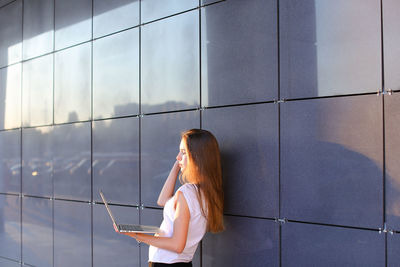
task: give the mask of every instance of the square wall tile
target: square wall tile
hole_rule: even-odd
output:
[[[96,40],[93,44],[93,117],[96,119],[139,114],[139,28],[130,30]]]
[[[55,69],[54,102],[54,119],[55,123],[60,123],[82,121],[89,120],[91,117],[91,44],[87,43],[69,49],[63,50],[55,54]]]
[[[285,99],[292,98],[299,98],[376,92],[381,89],[381,18],[380,1],[372,0],[350,0],[322,1],[306,0],[302,1],[280,0],[279,5],[280,52],[280,79],[281,97]]]
[[[98,121],[93,122],[93,201],[101,201],[99,190],[102,190],[108,201],[115,204],[122,204],[139,205],[139,120],[137,117],[127,118]]]
[[[288,222],[282,226],[282,247],[281,251],[283,267],[290,266],[381,266],[385,266],[385,236],[375,231],[336,227],[295,223]]]
[[[92,262],[91,251],[92,253],[91,234],[91,206],[87,203],[82,203],[67,201],[62,201],[54,200],[54,266],[68,266],[84,267],[91,266]]]
[[[208,6],[201,9],[201,50],[202,106],[210,106],[268,101],[278,98],[278,74],[277,5],[275,0],[231,0]]]
[[[377,229],[383,226],[383,173],[382,98],[375,95],[319,99],[284,102],[281,107],[281,216],[289,219],[303,221],[371,228]]]
[[[117,267],[134,266],[139,267],[139,245],[134,238],[129,237],[125,235],[116,233],[113,227],[111,219],[104,205],[93,205],[93,221],[96,222],[93,226],[93,267],[106,267],[110,266]],[[139,210],[138,208],[109,205],[115,219],[118,224],[139,224]]]
[[[0,257],[4,257],[18,261],[22,260],[21,259],[21,201],[18,196],[10,195],[0,195]]]
[[[182,14],[163,20],[142,26],[141,33],[141,100],[143,113],[150,113],[194,108],[198,107],[200,99],[199,62],[199,11],[192,11],[187,13]]]
[[[279,193],[278,182],[278,108],[277,104],[259,104],[224,108],[206,109],[202,115],[202,128],[211,131],[215,136],[218,141],[221,153],[223,179],[224,185],[225,206],[224,211],[229,214],[274,218],[278,216]]]
[[[0,155],[0,193],[10,193],[19,194],[21,191],[21,130],[13,130],[9,131],[0,131],[0,148],[1,146]]]
[[[203,240],[202,253],[202,262],[203,266],[211,267],[228,266],[279,266],[279,225],[273,221],[269,220],[229,216],[224,216],[225,232],[214,234],[208,233]]]
[[[23,262],[34,266],[53,267],[53,201],[47,199],[24,197],[22,205],[22,238],[23,242],[22,247]]]
[[[22,130],[22,193],[28,195],[46,197],[53,197],[53,177],[52,148],[52,137],[53,127],[47,126],[49,127],[28,128]]]
[[[31,126],[50,125],[53,121],[53,55],[48,55],[28,61],[23,63],[23,73],[22,77],[23,81],[22,86],[22,126],[26,127]],[[31,2],[40,2],[38,1],[28,1]]]
[[[57,198],[90,201],[91,199],[91,125],[90,121],[85,123],[77,123],[54,126],[52,135],[53,135],[52,153],[54,189],[54,197]]]

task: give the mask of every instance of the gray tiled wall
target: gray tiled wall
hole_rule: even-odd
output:
[[[220,234],[207,234],[196,252],[193,266],[398,266],[400,244],[400,170],[397,160],[400,156],[400,81],[399,18],[400,2],[396,0],[344,0],[332,1],[310,0],[114,0],[0,0],[0,266],[147,266],[148,247],[130,238],[115,233],[98,193],[101,188],[112,204],[112,209],[120,222],[160,225],[163,211],[156,205],[157,196],[178,152],[180,132],[190,128],[210,129],[216,136],[221,146],[225,197],[225,231]]]

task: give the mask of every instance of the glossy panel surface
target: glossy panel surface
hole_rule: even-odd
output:
[[[22,211],[23,257],[23,262],[31,265],[38,266],[49,267],[53,266],[53,252],[52,254],[53,246],[53,202],[47,199],[25,197],[23,198]]]
[[[56,50],[70,46],[79,43],[90,40],[92,36],[92,0],[55,0],[55,48]]]
[[[397,266],[400,261],[400,253],[397,252],[399,252],[400,244],[400,233],[397,233],[393,235],[389,234],[387,238],[387,251],[388,249],[387,255],[387,266],[389,267],[393,267]]]
[[[91,124],[89,123],[81,123],[56,126],[53,129],[53,169],[54,191],[54,197],[58,198],[91,201]]]
[[[142,23],[148,22],[157,19],[188,10],[194,8],[198,7],[199,1],[197,0],[187,0],[183,1],[179,0],[167,0],[169,1],[161,0],[141,0],[141,7]]]
[[[5,267],[19,267],[21,266],[18,262],[5,259],[6,258],[0,258],[0,266]]]
[[[39,0],[35,1],[24,1],[23,13],[23,34],[24,38],[23,49],[23,59],[26,59],[42,55],[53,51],[54,25],[54,0]]]
[[[142,138],[141,143],[141,200],[143,205],[158,207],[156,201],[165,181],[168,176],[170,171],[176,160],[176,157],[179,151],[179,146],[182,132],[189,129],[200,127],[200,113],[197,111],[184,112],[163,114],[158,115],[144,116],[141,121]],[[176,186],[180,186],[179,180]]]
[[[400,145],[400,138],[399,134],[400,128],[400,93],[396,93],[385,98],[385,143],[386,175],[386,218],[389,229],[394,229],[400,232],[400,167],[399,163],[400,151],[399,149]]]
[[[139,266],[139,245],[135,239],[116,233],[114,229],[110,218],[104,205],[93,205],[93,218],[94,222],[93,229],[93,251],[94,267],[106,267],[111,266],[116,267],[135,266]],[[137,208],[124,207],[111,205],[110,208],[118,224],[139,224],[139,212]]]
[[[235,216],[224,216],[225,231],[219,234],[215,235],[208,233],[204,239],[202,250],[203,256],[202,260],[203,266],[211,267],[228,266],[279,266],[279,225],[273,221],[260,219],[233,217]]]
[[[360,0],[316,1],[312,0],[298,1],[283,0],[279,2],[280,31],[281,87],[281,98],[294,98],[374,92],[381,90],[381,35],[380,12],[380,2],[375,0]]]
[[[118,31],[127,28],[135,26],[139,24],[139,0],[115,0],[111,1],[107,0],[93,0],[94,7],[93,28],[93,32],[94,38]]]
[[[23,76],[22,99],[22,126],[30,126],[47,125],[53,123],[53,55],[48,55],[43,57],[42,57],[23,63]]]
[[[141,89],[142,105],[142,113],[148,113],[175,110],[185,109],[197,107],[199,103],[199,35],[198,31],[199,25],[199,11],[193,11],[143,26],[141,31],[142,43],[141,49],[142,57],[141,65],[142,71],[142,85]]]
[[[21,220],[20,212],[21,210],[20,199],[18,196],[6,195],[0,195],[0,256],[15,260],[20,261],[21,257],[21,229],[20,218]]]
[[[232,0],[202,8],[201,16],[202,36],[201,42],[202,66],[202,106],[208,106],[243,103],[272,100],[278,98],[278,84],[277,23],[277,12],[276,1],[268,0]]]
[[[87,203],[82,203],[63,201],[54,201],[54,266],[61,266],[70,267],[68,266],[84,267],[91,266],[92,263],[91,258],[91,206]]]
[[[135,28],[127,31],[97,40],[93,44],[93,118],[105,118],[130,115],[139,113],[139,29]]]
[[[81,45],[56,53],[55,58],[55,70],[54,109],[55,123],[73,122],[78,121],[89,120],[91,116],[91,43]]]
[[[112,203],[139,205],[139,118],[124,118],[119,119],[100,121],[94,122],[93,135],[93,199],[96,201],[101,201],[99,190],[102,190],[107,197],[107,200]]]
[[[396,0],[383,0],[383,25],[384,43],[385,81],[385,90],[400,90],[400,46],[398,45],[400,42],[400,21],[398,18],[398,13],[400,9],[400,2]]]
[[[281,186],[282,216],[289,219],[314,222],[374,228],[382,227],[383,200],[382,179],[382,139],[382,99],[374,95],[368,96],[349,97],[288,102],[281,105]]]
[[[204,110],[202,118],[202,128],[209,130],[215,135],[219,143],[221,152],[224,185],[225,205],[225,212],[231,214],[247,215],[273,218],[278,216],[278,106],[274,104],[263,104],[261,105],[244,106],[225,108]]]
[[[52,173],[53,169],[52,158],[52,127],[40,127],[38,128],[23,129],[22,134],[22,184],[22,193],[28,195],[46,197],[53,197],[53,186]]]
[[[7,129],[16,128],[21,126],[21,68],[22,68],[21,64],[16,64],[6,68],[0,69],[0,103],[2,103],[2,108],[0,108],[0,129]]]
[[[163,218],[163,210],[159,209],[149,209],[145,208],[140,210],[140,219],[141,219],[140,223],[143,225],[147,225],[160,226],[162,222]],[[148,256],[149,246],[141,243],[140,247],[141,259],[140,266],[143,267],[148,267]]]
[[[21,130],[13,130],[11,131],[1,131],[0,134],[0,192],[3,193],[15,193],[19,194],[21,190]]]
[[[373,231],[314,225],[292,223],[290,222],[282,225],[282,266],[356,266],[385,266],[385,239],[384,235]]]
[[[3,67],[13,63],[18,62],[22,59],[22,0],[18,0],[6,6],[0,8],[0,67]]]

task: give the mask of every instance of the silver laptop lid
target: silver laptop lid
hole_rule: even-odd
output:
[[[100,191],[100,195],[102,199],[109,214],[114,224],[117,225],[117,224],[110,209],[106,200],[101,190]]]

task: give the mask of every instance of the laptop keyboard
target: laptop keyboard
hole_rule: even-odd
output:
[[[119,230],[128,231],[142,231],[142,227],[137,225],[119,225],[120,230],[119,228]]]

